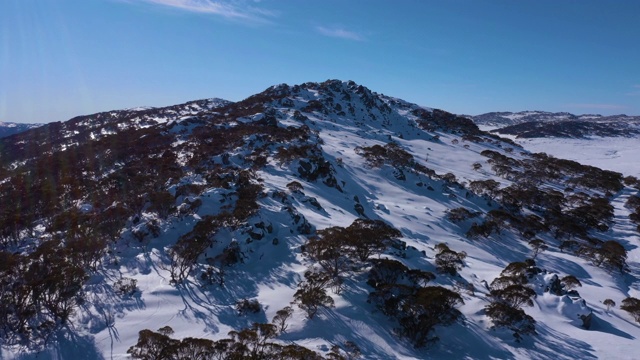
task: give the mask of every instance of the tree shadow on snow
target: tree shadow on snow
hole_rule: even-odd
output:
[[[348,307],[336,311],[320,310],[313,319],[307,320],[305,326],[301,330],[280,335],[279,339],[286,341],[294,341],[300,338],[309,338],[326,339],[332,345],[341,345],[346,341],[352,341],[358,346],[366,359],[388,359],[389,349],[384,348],[379,344],[388,344],[392,347],[394,352],[410,357],[417,357],[415,352],[413,352],[409,344],[403,344],[391,332],[392,326],[369,321],[364,319],[370,316],[370,312],[364,315],[361,308]],[[321,351],[329,350],[324,347],[320,347],[312,350]]]
[[[562,333],[551,328],[542,323],[536,323],[536,330],[539,334],[531,337],[532,344],[528,344],[526,351],[531,358],[540,359],[558,360],[593,359],[598,359],[593,353],[594,349],[591,345],[583,341],[575,339],[566,334]]]
[[[205,289],[201,288],[200,284],[186,281],[176,287],[182,299],[184,305],[183,309],[178,310],[178,315],[186,319],[192,319],[200,323],[204,324],[207,330],[215,333],[219,331],[219,324],[224,324],[235,329],[239,329],[251,326],[253,322],[264,323],[268,322],[263,308],[257,313],[239,314],[235,307],[238,300],[254,298],[257,294],[257,289],[252,282],[244,281],[239,277],[228,278],[223,287],[216,285],[207,285]]]
[[[635,340],[635,337],[617,328],[602,318],[594,316],[589,331],[601,332],[624,338],[631,340]]]
[[[215,303],[206,292],[199,291],[199,285],[186,280],[184,282],[177,285],[176,287],[185,307],[177,311],[179,316],[186,319],[193,319],[198,322],[204,324],[207,330],[215,333],[219,331],[216,321],[218,314],[222,307]]]
[[[527,247],[526,243],[518,239],[518,237],[511,233],[505,231],[501,234],[492,234],[490,238],[486,238],[482,237],[477,239],[468,239],[467,242],[493,256],[495,262],[490,260],[486,262],[503,267],[504,265],[497,259],[502,259],[506,264],[517,261],[522,261],[530,257],[531,249]]]
[[[488,330],[477,324],[464,321],[464,323],[457,323],[448,327],[437,327],[436,332],[441,340],[431,348],[424,351],[425,355],[431,358],[452,359],[515,359],[514,355],[508,350],[500,339],[491,335]]]
[[[555,256],[551,253],[543,253],[537,262],[540,267],[549,271],[556,272],[560,274],[569,274],[577,277],[580,281],[593,286],[599,286],[599,285],[590,280],[592,275],[580,264],[562,257]]]
[[[49,347],[41,352],[37,353],[21,354],[16,357],[17,360],[46,360],[79,359],[89,359],[102,360],[106,358],[97,350],[94,340],[92,336],[80,336],[67,327],[56,332]]]

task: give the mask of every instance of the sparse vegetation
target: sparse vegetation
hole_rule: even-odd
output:
[[[287,321],[291,318],[293,314],[293,309],[288,306],[282,309],[277,311],[275,316],[273,317],[272,322],[277,328],[280,333],[284,333],[288,327]]]
[[[436,258],[435,262],[438,272],[447,274],[452,276],[457,274],[457,273],[463,266],[466,256],[466,252],[456,252],[452,250],[444,243],[439,243],[435,248],[438,252],[435,257]]]
[[[608,311],[613,307],[615,307],[616,303],[611,299],[606,299],[603,301],[603,305],[605,305]]]
[[[260,312],[262,310],[259,302],[255,299],[242,299],[237,302],[235,308],[239,315],[255,314]]]
[[[532,250],[533,250],[533,254],[532,258],[535,259],[539,253],[548,249],[548,248],[547,244],[543,241],[539,239],[533,239],[528,242],[529,246],[531,246]]]
[[[203,320],[214,313],[198,312],[213,303],[241,316],[224,326],[238,326],[224,339],[174,338],[173,329],[143,330],[128,353],[136,359],[323,359],[317,352],[296,344],[299,318],[306,316],[311,324],[337,321],[331,308],[346,302],[355,307],[367,290],[370,309],[389,318],[381,323],[416,348],[437,342],[441,328],[462,319],[463,296],[481,302],[493,328],[509,330],[517,340],[536,333],[536,321],[523,310],[533,305],[537,290],[587,308],[599,299],[579,299],[580,280],[574,275],[549,275],[534,265],[538,255],[548,264],[556,248],[563,252],[563,269],[577,269],[569,253],[587,259],[576,272],[586,282],[592,265],[607,269],[614,279],[631,270],[626,259],[633,246],[614,238],[621,220],[616,208],[631,186],[638,189],[638,179],[542,154],[530,154],[478,130],[469,120],[438,110],[406,107],[416,117],[395,123],[398,99],[382,98],[360,86],[329,82],[297,87],[298,94],[307,94],[304,89],[332,89],[332,94],[300,102],[293,87],[280,86],[217,111],[202,110],[164,125],[119,129],[142,120],[131,114],[111,124],[107,113],[49,125],[26,135],[0,140],[0,342],[9,352],[25,350],[25,355],[71,340],[86,344],[78,335],[112,332],[129,311],[155,305],[156,296],[182,296],[184,316]],[[355,151],[368,166],[367,171],[391,175],[383,181],[396,182],[398,189],[382,184],[360,184],[352,148],[330,149],[335,143],[318,132],[325,124],[341,126],[365,123],[370,134]],[[261,305],[256,299],[254,279],[290,286],[300,272],[286,263],[292,260],[309,267],[288,306],[274,313],[273,303]],[[338,343],[318,346],[329,359],[362,359],[376,351],[348,340],[348,334],[339,334]],[[473,267],[491,257],[495,264],[527,251],[532,259],[510,263],[489,285]],[[441,169],[447,160],[434,148],[470,152],[466,165],[439,175],[423,165],[425,157]],[[629,220],[640,226],[640,195],[628,196]],[[619,306],[640,323],[640,300],[628,297]],[[146,278],[157,274],[175,287],[171,290],[150,288]],[[251,322],[268,314],[273,316],[270,324]],[[617,305],[611,298],[602,302],[608,311]],[[360,216],[348,226],[330,226]],[[295,323],[296,330],[277,341]],[[487,159],[478,163],[477,150]],[[474,245],[484,251],[471,253]],[[538,288],[542,278],[550,282]]]
[[[251,327],[229,332],[229,338],[214,341],[208,339],[187,337],[181,340],[171,338],[172,332],[171,327],[166,327],[155,332],[147,329],[140,331],[137,343],[126,352],[134,359],[153,360],[164,359],[187,360],[230,359],[252,359],[319,360],[326,359],[313,351],[296,344],[282,345],[271,341],[278,336],[275,325],[262,323],[253,323]],[[353,344],[348,349],[348,354],[356,354],[357,345]]]
[[[468,220],[476,217],[480,214],[476,212],[473,212],[465,208],[461,207],[458,208],[450,209],[447,212],[447,219],[448,219],[453,222],[456,223]]]
[[[439,340],[433,333],[436,325],[449,325],[461,317],[461,313],[455,308],[464,302],[458,293],[438,286],[424,286],[435,278],[433,274],[418,270],[412,270],[395,260],[381,259],[374,261],[374,265],[370,271],[368,284],[375,288],[369,296],[369,300],[374,304],[386,315],[396,320],[399,326],[397,330],[398,334],[410,340],[415,347],[422,347]]]
[[[628,297],[621,301],[620,309],[621,309],[627,312],[633,317],[636,322],[640,323],[640,299],[639,299],[632,297]]]
[[[513,335],[516,341],[521,341],[522,335],[535,334],[535,320],[521,309],[522,306],[533,306],[533,299],[536,295],[535,291],[526,285],[528,281],[528,276],[539,271],[535,266],[534,261],[528,262],[515,262],[511,263],[501,272],[501,276],[493,280],[490,287],[490,294],[493,300],[490,304],[485,307],[486,314],[492,320],[493,328],[506,328],[513,332]]]
[[[333,299],[326,293],[325,287],[331,282],[331,278],[325,273],[318,273],[310,271],[305,272],[305,280],[299,284],[298,289],[294,295],[294,301],[300,308],[306,312],[309,319],[313,319],[317,313],[319,309],[333,307],[334,303]]]
[[[116,292],[120,295],[126,296],[130,296],[134,294],[138,290],[137,285],[137,280],[131,278],[123,277],[119,279],[114,283],[114,288]]]

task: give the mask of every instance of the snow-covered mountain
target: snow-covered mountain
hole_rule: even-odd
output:
[[[216,109],[232,103],[229,101],[217,98],[211,98],[187,102],[182,104],[158,108],[150,107],[143,107],[121,110],[116,110],[89,115],[78,116],[64,122],[52,122],[17,135],[13,141],[6,142],[5,147],[0,148],[0,159],[18,159],[27,158],[36,154],[64,150],[69,147],[101,139],[113,134],[133,133],[139,130],[168,122],[187,118],[201,114],[212,113]]]
[[[483,130],[490,131],[512,140],[529,151],[534,152],[544,152],[551,155],[610,170],[620,172],[626,175],[640,176],[640,168],[636,154],[636,149],[640,144],[640,116],[616,115],[612,116],[592,115],[576,115],[568,113],[556,113],[537,111],[526,111],[517,113],[505,112],[496,112],[475,116],[468,116]]]
[[[477,125],[483,128],[500,134],[511,135],[521,138],[538,138],[549,137],[572,138],[582,138],[594,136],[605,137],[634,137],[640,134],[640,116],[615,115],[609,116],[596,115],[592,114],[576,115],[564,112],[555,113],[540,111],[525,111],[523,112],[493,112],[471,117]]]
[[[20,123],[4,122],[0,122],[0,138],[5,137],[25,131],[31,129],[41,126],[43,124],[28,124]]]
[[[426,108],[374,92],[353,82],[334,81],[275,86],[242,101],[162,113],[157,109],[103,113],[48,125],[0,141],[0,358],[138,358],[397,359],[557,359],[634,358],[638,339],[640,255],[638,224],[640,217],[640,183],[636,178],[528,151],[509,140],[480,130],[471,120],[441,110]]]

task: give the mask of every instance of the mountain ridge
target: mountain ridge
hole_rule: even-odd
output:
[[[0,121],[0,138],[6,137],[35,128],[44,125],[42,124],[27,124],[23,123],[3,122]]]
[[[144,340],[156,339],[166,348],[187,346],[194,337],[234,346],[223,351],[242,352],[243,336],[252,336],[253,323],[266,323],[290,305],[289,329],[264,339],[270,346],[252,349],[280,359],[285,351],[326,356],[377,358],[569,358],[624,357],[640,333],[629,314],[602,305],[605,296],[620,304],[624,297],[638,294],[638,235],[630,215],[636,211],[629,202],[637,192],[637,179],[541,154],[532,154],[512,142],[481,130],[470,120],[438,109],[426,108],[374,92],[354,82],[333,80],[320,83],[274,86],[244,100],[196,112],[176,112],[149,126],[130,126],[92,137],[98,129],[132,119],[102,116],[94,128],[87,117],[46,128],[46,137],[35,130],[0,141],[0,218],[1,262],[3,303],[23,309],[31,330],[21,328],[11,312],[0,311],[6,326],[0,330],[5,357],[18,357],[19,351],[50,351],[62,358],[83,356],[122,358],[149,350]],[[512,307],[522,321],[499,326],[495,311],[507,303],[498,285],[501,280],[533,294],[530,306]],[[452,301],[448,319],[440,319],[418,338],[410,331],[413,319],[434,320],[419,301],[436,295]],[[24,287],[45,278],[59,285],[58,271],[79,275],[60,292],[47,286],[44,299]],[[370,234],[356,239],[374,239],[369,226],[391,237],[360,256],[351,255],[360,245],[350,233]],[[327,295],[315,311],[303,296],[311,290]],[[579,293],[570,291],[567,280],[570,274],[582,281]],[[623,247],[625,258],[610,257],[606,249]],[[530,242],[540,238],[545,246],[533,254]],[[28,300],[21,304],[10,295],[26,292]],[[65,308],[44,300],[56,295]],[[538,321],[533,334],[527,315]],[[442,261],[453,256],[453,262],[443,270]],[[32,279],[30,268],[44,269]]]
[[[471,117],[475,123],[493,132],[508,135],[513,135],[519,138],[539,138],[548,137],[571,138],[585,138],[590,136],[609,137],[634,137],[640,134],[640,116],[616,115],[605,116],[596,114],[589,114],[577,115],[565,112],[525,111],[520,112],[492,112]]]

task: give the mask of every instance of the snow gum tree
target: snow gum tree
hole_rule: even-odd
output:
[[[333,307],[334,303],[333,299],[326,292],[325,286],[331,282],[331,278],[325,273],[319,273],[311,271],[307,271],[305,274],[305,281],[301,282],[294,296],[294,303],[297,303],[301,309],[307,312],[307,317],[312,320],[320,308],[325,307]]]
[[[620,306],[621,309],[629,313],[633,317],[636,322],[640,323],[640,299],[639,299],[632,297],[628,297],[623,300]]]
[[[617,304],[611,299],[605,299],[603,302],[603,304],[607,307],[607,311],[608,311],[612,308],[610,307],[613,307]]]
[[[464,252],[458,252],[451,250],[445,243],[441,243],[435,246],[438,252],[435,257],[436,257],[436,267],[438,272],[447,274],[452,276],[457,274],[457,273],[462,267],[467,254]]]
[[[501,276],[492,281],[490,289],[490,294],[493,300],[490,304],[485,307],[485,313],[491,319],[493,324],[492,328],[506,328],[513,331],[513,335],[516,341],[520,341],[525,334],[535,334],[535,320],[521,309],[522,306],[533,306],[533,299],[536,295],[535,291],[529,287],[525,285],[528,281],[527,276],[538,271],[533,260],[528,260],[524,262],[512,262],[501,272]]]

